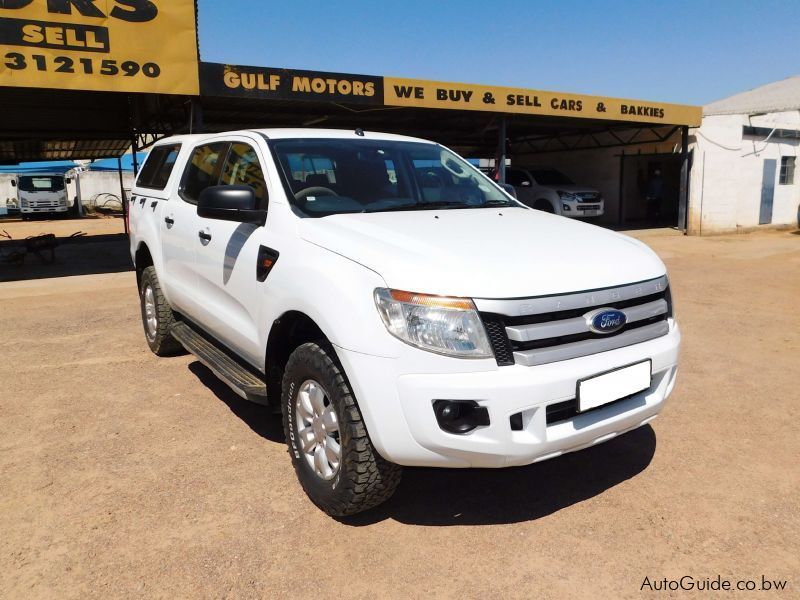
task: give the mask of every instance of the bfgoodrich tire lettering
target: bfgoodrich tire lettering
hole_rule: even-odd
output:
[[[399,484],[402,468],[383,459],[373,448],[356,401],[330,346],[322,343],[306,343],[297,348],[290,357],[285,370],[282,385],[282,404],[284,429],[293,465],[303,489],[316,505],[332,516],[343,516],[355,514],[377,506],[390,498]],[[340,449],[340,462],[331,477],[330,464],[321,471],[330,478],[321,477],[307,457],[298,427],[297,403],[299,390],[310,381],[316,382],[324,389],[326,408],[331,407],[336,415],[336,436]]]
[[[175,321],[174,314],[160,288],[154,267],[150,266],[144,269],[140,278],[140,300],[142,319],[146,341],[152,352],[159,356],[175,355],[183,352],[183,347],[170,335],[170,327]]]

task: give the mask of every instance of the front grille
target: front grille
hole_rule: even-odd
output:
[[[59,201],[55,200],[35,200],[30,202],[30,208],[53,208],[59,206]]]
[[[546,424],[548,425],[570,419],[579,414],[577,408],[577,400],[575,399],[565,401],[551,404],[546,407]]]
[[[488,315],[483,317],[483,322],[497,361],[498,365],[505,366],[514,364],[513,351],[510,341],[505,331],[505,325],[501,316],[494,316]]]
[[[520,364],[530,366],[555,362],[606,351],[650,340],[667,334],[669,330],[668,319],[671,315],[671,300],[666,276],[657,279],[621,287],[555,296],[508,300],[475,300],[494,351],[498,365]],[[611,308],[625,312],[627,323],[619,330],[610,334],[596,333],[590,329],[585,315],[599,308]]]
[[[600,198],[600,194],[596,192],[580,192],[575,194],[578,198],[578,202],[598,202]]]

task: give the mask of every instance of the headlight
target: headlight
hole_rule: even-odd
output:
[[[374,293],[375,302],[380,315],[389,332],[400,340],[421,349],[450,356],[466,358],[491,358],[493,353],[482,323],[472,299],[443,297],[381,288],[377,288]]]
[[[561,200],[570,201],[576,201],[580,199],[575,195],[569,192],[559,190],[559,191],[556,192]]]
[[[21,199],[21,206],[24,207],[28,207],[29,205],[29,204],[28,200],[23,199],[22,201]]]

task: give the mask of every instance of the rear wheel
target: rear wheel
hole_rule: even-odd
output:
[[[160,287],[154,267],[150,266],[144,269],[140,278],[140,299],[142,319],[147,343],[153,353],[159,356],[173,355],[183,352],[183,347],[170,335],[170,328],[175,321],[175,316]]]
[[[290,356],[284,374],[282,388],[282,401],[284,428],[293,465],[303,489],[316,505],[332,516],[344,516],[359,513],[379,505],[391,497],[400,482],[401,467],[383,459],[373,448],[355,398],[330,346],[326,344],[313,342],[301,345]]]

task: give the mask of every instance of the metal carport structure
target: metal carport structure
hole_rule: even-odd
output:
[[[393,78],[389,77],[216,64],[199,62],[196,29],[196,4],[190,0],[159,4],[159,17],[149,26],[179,28],[182,42],[147,49],[150,53],[135,64],[138,77],[98,77],[86,52],[74,52],[74,59],[93,67],[66,77],[48,72],[34,79],[26,78],[35,65],[47,67],[47,50],[27,51],[24,43],[5,34],[0,43],[0,161],[7,164],[21,161],[110,158],[147,147],[160,138],[170,134],[262,127],[292,126],[370,129],[422,137],[438,141],[466,155],[496,158],[502,180],[506,157],[594,149],[631,147],[669,142],[679,148],[682,159],[679,228],[685,228],[689,165],[688,127],[699,125],[702,110],[698,107],[535,90]],[[91,15],[75,14],[48,15],[61,29],[88,27]],[[119,29],[123,42],[128,28],[138,35],[146,24],[116,23],[110,13],[103,22],[111,40]],[[0,21],[7,22],[6,32],[24,21],[6,17],[22,15],[26,10],[0,9]],[[139,73],[143,65],[159,65],[159,77],[148,80]],[[175,58],[180,43],[183,54]],[[41,16],[31,8],[31,17]],[[24,63],[28,70],[16,70]]]

